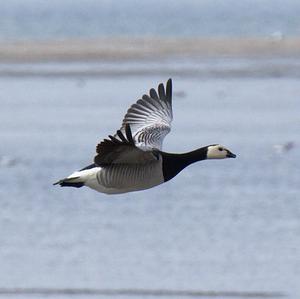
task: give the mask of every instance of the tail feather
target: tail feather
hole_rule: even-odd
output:
[[[62,187],[74,187],[79,188],[85,185],[84,184],[84,183],[77,180],[81,178],[79,177],[73,177],[71,178],[65,178],[58,181],[53,184],[54,185],[60,185]]]
[[[58,181],[53,184],[54,185],[59,185],[62,187],[74,187],[79,188],[85,185],[89,186],[89,182],[93,181],[96,179],[96,175],[100,168],[100,167],[95,164],[92,164],[88,166],[79,171],[76,171],[69,176]]]

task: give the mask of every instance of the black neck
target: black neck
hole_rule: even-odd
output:
[[[181,154],[177,154],[161,152],[162,157],[163,161],[163,175],[166,182],[175,176],[182,170],[189,165],[198,161],[205,160],[207,157],[207,146],[193,151]]]

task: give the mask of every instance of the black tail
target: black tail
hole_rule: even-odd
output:
[[[85,185],[84,184],[84,183],[79,182],[75,183],[67,182],[63,182],[58,184],[62,187],[72,187],[79,188]]]
[[[79,188],[85,185],[84,184],[83,182],[75,182],[73,181],[78,179],[78,177],[75,178],[66,178],[59,181],[53,184],[54,185],[58,185],[58,184],[62,187],[72,187]]]

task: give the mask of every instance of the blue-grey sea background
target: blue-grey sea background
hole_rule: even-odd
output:
[[[284,297],[296,299],[300,296],[300,96],[300,57],[273,56],[255,57],[187,57],[183,54],[180,58],[161,59],[154,56],[144,60],[46,61],[32,62],[0,61],[0,297],[9,298],[87,298],[131,298],[170,298],[182,298],[186,295],[204,298]],[[65,1],[12,0],[0,3],[0,44],[18,41],[85,40],[107,37],[120,40],[120,48],[123,38],[194,38],[271,38],[277,42],[300,35],[300,2],[295,0],[197,1],[94,1]],[[221,143],[238,155],[236,159],[200,162],[187,168],[170,182],[146,191],[112,196],[101,194],[87,188],[60,188],[52,186],[53,182],[92,162],[97,142],[117,130],[128,107],[151,88],[173,77],[174,92],[173,107],[174,117],[172,132],[165,138],[164,151],[182,152],[213,143]]]

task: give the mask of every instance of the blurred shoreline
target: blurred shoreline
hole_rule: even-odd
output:
[[[284,38],[280,37],[260,38],[153,38],[112,38],[90,39],[78,39],[39,41],[30,41],[0,42],[0,62],[16,62],[23,63],[30,62],[59,61],[63,62],[70,61],[116,60],[130,60],[153,59],[176,57],[265,57],[300,57],[300,37],[291,38],[293,37]]]
[[[80,295],[91,296],[97,295],[104,296],[124,296],[137,297],[135,296],[143,297],[147,296],[156,297],[182,297],[221,298],[229,297],[230,298],[282,298],[287,296],[281,292],[243,291],[211,291],[189,290],[156,289],[104,289],[82,288],[10,288],[0,288],[0,296],[5,295],[25,295],[56,296],[61,295],[76,296]]]
[[[238,77],[283,77],[300,78],[300,38],[284,38],[279,36],[267,38],[151,38],[113,38],[91,39],[76,39],[44,41],[30,41],[0,42],[0,77],[104,77],[154,75],[193,77],[210,77],[215,78]]]

